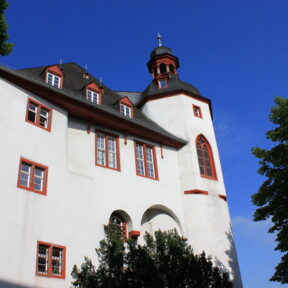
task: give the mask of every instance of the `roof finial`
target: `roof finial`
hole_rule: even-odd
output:
[[[103,79],[102,81],[102,77],[100,77],[100,83],[102,83]]]
[[[62,59],[60,59],[60,68],[62,68]]]
[[[159,31],[157,37],[159,47],[163,46],[162,45],[162,42],[161,41],[162,37],[159,33]]]
[[[89,65],[85,64],[85,72],[89,71],[88,70],[88,66]]]

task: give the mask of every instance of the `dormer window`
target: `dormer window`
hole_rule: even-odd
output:
[[[158,80],[158,82],[159,88],[163,88],[168,87],[167,83],[167,79],[162,79]]]
[[[57,76],[53,74],[48,72],[47,75],[47,83],[55,87],[60,88],[60,77]]]
[[[54,65],[46,68],[46,83],[54,87],[62,89],[63,85],[64,74],[62,69],[60,69],[58,65]]]
[[[91,102],[95,104],[101,104],[102,100],[102,94],[104,90],[99,87],[95,82],[93,82],[87,85],[86,86],[86,99]]]
[[[99,94],[97,92],[87,89],[87,100],[91,101],[92,103],[99,104]]]
[[[120,113],[123,114],[123,115],[128,117],[131,118],[131,108],[129,106],[122,104],[120,104]]]
[[[120,100],[119,103],[120,114],[121,114],[127,117],[132,118],[134,117],[133,105],[129,98],[126,96]]]

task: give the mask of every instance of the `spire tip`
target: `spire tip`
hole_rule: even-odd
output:
[[[159,33],[159,31],[157,37],[159,47],[163,46],[162,45],[162,40],[161,42],[162,38],[162,37]]]

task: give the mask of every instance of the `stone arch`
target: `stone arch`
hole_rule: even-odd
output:
[[[122,221],[126,223],[127,231],[128,234],[129,232],[129,231],[133,230],[133,223],[131,218],[128,213],[123,210],[119,209],[117,210],[112,211],[112,212],[109,216],[109,218],[107,222],[108,224],[112,216],[116,216],[118,215],[121,220]]]
[[[141,220],[141,236],[145,235],[146,230],[149,234],[154,234],[154,232],[160,229],[161,231],[176,229],[176,231],[180,234],[178,235],[183,235],[183,230],[180,221],[176,215],[172,210],[167,207],[163,205],[154,205],[150,207],[144,212],[144,213]]]

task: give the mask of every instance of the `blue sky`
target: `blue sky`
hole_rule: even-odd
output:
[[[281,255],[274,251],[275,244],[273,235],[267,234],[269,222],[253,223],[252,216],[255,208],[251,203],[251,196],[265,179],[257,174],[258,161],[251,153],[251,147],[256,146],[267,148],[272,146],[265,138],[265,132],[273,126],[267,121],[274,95],[288,97],[287,85],[288,71],[288,0],[168,0],[124,1],[108,0],[28,0],[24,1],[9,0],[10,6],[6,13],[11,43],[15,43],[13,53],[9,56],[1,57],[0,62],[14,68],[24,68],[48,65],[63,62],[76,62],[82,66],[88,65],[88,71],[112,89],[120,91],[143,91],[152,79],[146,67],[150,53],[157,45],[156,36],[159,31],[163,38],[163,44],[173,49],[175,55],[179,57],[180,63],[179,75],[181,79],[196,86],[205,97],[212,99],[215,128],[226,186],[243,281],[245,288],[282,287],[282,285],[268,281]]]

